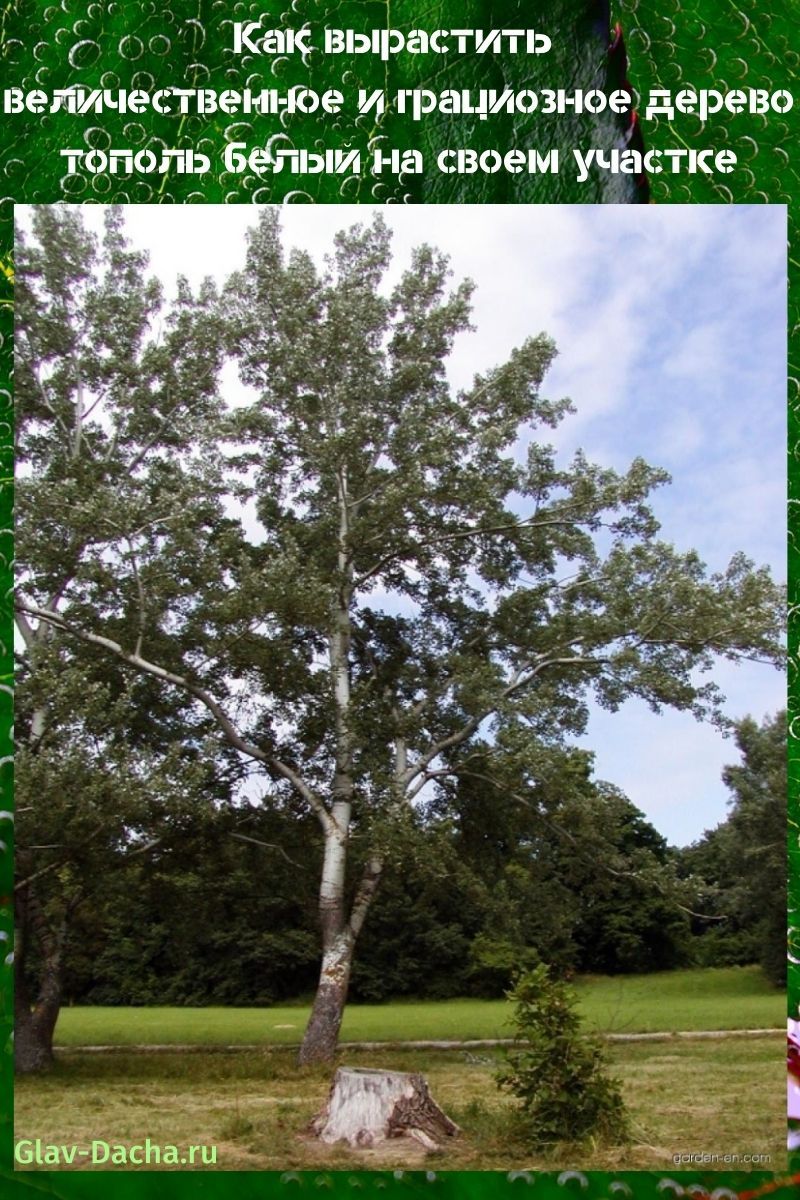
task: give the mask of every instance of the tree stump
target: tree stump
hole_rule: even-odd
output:
[[[311,1123],[310,1129],[322,1142],[331,1143],[346,1141],[351,1147],[370,1148],[392,1138],[407,1136],[414,1139],[428,1150],[438,1150],[442,1140],[456,1135],[460,1130],[433,1101],[424,1078],[421,1074],[374,1069],[342,1067],[336,1071],[326,1105]]]

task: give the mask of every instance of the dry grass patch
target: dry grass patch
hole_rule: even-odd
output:
[[[772,1154],[764,1169],[781,1170],[785,1161],[782,1045],[778,1039],[764,1037],[751,1040],[615,1045],[608,1051],[613,1070],[621,1079],[637,1133],[635,1143],[622,1149],[596,1146],[554,1148],[550,1154],[532,1152],[514,1138],[511,1101],[499,1093],[493,1081],[495,1054],[469,1062],[461,1052],[351,1052],[341,1058],[350,1065],[422,1072],[428,1080],[433,1097],[462,1129],[462,1136],[438,1154],[429,1155],[404,1140],[365,1152],[325,1146],[305,1135],[307,1124],[326,1099],[331,1072],[296,1068],[292,1053],[282,1050],[240,1053],[69,1055],[46,1077],[20,1079],[16,1093],[16,1137],[88,1147],[93,1139],[117,1142],[217,1146],[216,1170],[312,1170],[417,1168],[426,1164],[438,1170],[552,1169],[575,1164],[598,1170],[671,1168],[674,1152]],[[80,1159],[75,1168],[91,1170],[91,1163]]]
[[[718,1042],[690,1042],[675,1048],[668,1044],[649,1045],[640,1043],[613,1048],[610,1057],[616,1071],[624,1078],[626,1100],[641,1129],[641,1136],[661,1157],[661,1162],[672,1162],[673,1152],[752,1155],[770,1154],[772,1161],[763,1167],[779,1172],[786,1164],[784,1119],[785,1103],[785,1070],[782,1041],[769,1037],[749,1040],[728,1039]]]

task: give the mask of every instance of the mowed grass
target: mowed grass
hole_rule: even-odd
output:
[[[589,1029],[622,1033],[783,1027],[786,1017],[786,995],[769,984],[756,966],[676,971],[639,976],[587,977],[576,981],[581,1013]],[[287,1046],[299,1042],[308,1016],[307,1005],[262,1008],[114,1007],[73,1007],[62,1010],[56,1032],[56,1046],[158,1044]],[[397,1002],[375,1005],[348,1005],[341,1034],[343,1041],[389,1041],[494,1039],[510,1036],[511,1007],[506,1001],[465,999],[449,1001]]]
[[[64,1056],[49,1075],[19,1079],[15,1097],[16,1138],[90,1148],[93,1139],[129,1146],[150,1143],[176,1146],[183,1154],[191,1144],[217,1148],[214,1166],[196,1161],[192,1169],[261,1171],[418,1168],[440,1170],[545,1170],[579,1166],[589,1169],[676,1169],[675,1154],[760,1155],[758,1162],[741,1160],[742,1169],[783,1170],[785,1166],[785,1098],[782,1036],[776,1035],[747,1039],[723,1039],[703,1042],[614,1044],[608,1051],[612,1070],[620,1078],[634,1125],[634,1141],[627,1147],[561,1146],[544,1153],[527,1147],[514,1132],[511,1100],[497,1089],[493,1076],[501,1051],[468,1057],[460,1051],[342,1051],[341,1063],[423,1073],[434,1098],[460,1126],[462,1134],[437,1153],[429,1154],[402,1138],[370,1151],[325,1146],[307,1135],[308,1121],[323,1105],[329,1089],[330,1071],[297,1068],[292,1050],[265,1048],[243,1054],[202,1050],[189,1055],[172,1051]],[[115,1170],[111,1163],[94,1166],[84,1157],[74,1169]],[[154,1162],[149,1166],[115,1168],[147,1170],[183,1169]]]

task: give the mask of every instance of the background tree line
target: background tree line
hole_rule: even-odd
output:
[[[351,996],[371,1003],[394,997],[502,996],[516,970],[543,960],[564,974],[645,972],[681,966],[761,963],[775,985],[785,979],[784,796],[785,725],[780,714],[760,727],[749,718],[738,725],[737,738],[744,760],[724,773],[732,794],[728,819],[687,849],[673,848],[616,788],[592,780],[588,756],[574,751],[553,764],[552,787],[524,803],[505,792],[487,806],[479,784],[454,788],[451,796],[414,814],[393,849],[393,867],[372,906],[353,973]],[[309,817],[231,801],[175,814],[161,826],[162,841],[151,852],[107,875],[103,892],[78,911],[70,937],[64,977],[65,1003],[114,1004],[261,1005],[311,995],[318,967],[316,886],[319,864],[309,852],[314,830]],[[119,849],[120,866],[131,852]]]

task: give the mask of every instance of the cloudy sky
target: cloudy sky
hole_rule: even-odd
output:
[[[664,537],[682,549],[696,548],[712,570],[722,568],[737,549],[785,577],[786,210],[782,207],[747,206],[385,207],[382,211],[394,232],[396,272],[406,265],[409,247],[426,240],[451,254],[454,275],[475,280],[474,333],[459,336],[450,376],[455,386],[469,383],[474,372],[503,361],[515,344],[543,329],[555,338],[560,353],[542,391],[552,396],[570,395],[578,410],[550,438],[567,457],[580,445],[592,460],[623,469],[636,454],[671,471],[674,485],[656,493],[654,503]],[[629,701],[617,715],[594,711],[584,745],[594,750],[597,776],[617,784],[671,842],[685,845],[725,818],[728,794],[719,777],[722,766],[737,759],[734,743],[685,714],[653,714],[642,704]],[[152,266],[167,285],[180,272],[196,283],[206,274],[222,280],[243,261],[243,233],[255,217],[248,207],[136,206],[126,210],[132,242],[150,249]],[[766,666],[722,664],[717,675],[732,715],[762,718],[785,704],[784,677]],[[286,206],[283,220],[288,241],[322,255],[336,229],[366,217],[364,208]]]

